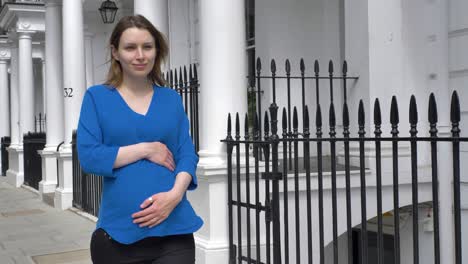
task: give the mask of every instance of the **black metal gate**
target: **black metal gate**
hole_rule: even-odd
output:
[[[7,136],[1,138],[1,158],[2,172],[2,176],[6,176],[6,171],[8,170],[9,166],[9,155],[7,149],[10,145],[11,141],[11,138]]]
[[[418,112],[415,96],[411,97],[409,109],[410,136],[399,136],[399,112],[396,98],[392,97],[390,115],[391,132],[389,137],[383,137],[381,112],[379,100],[375,100],[373,116],[374,136],[366,136],[364,104],[360,100],[357,119],[358,127],[357,135],[352,138],[350,130],[350,116],[345,96],[342,117],[342,131],[337,131],[335,108],[333,100],[329,103],[328,125],[328,137],[323,134],[321,104],[317,102],[315,114],[315,136],[311,135],[308,105],[303,105],[303,115],[300,119],[295,106],[290,117],[285,107],[282,112],[282,134],[278,134],[278,107],[275,99],[264,115],[262,133],[258,113],[254,119],[254,127],[250,129],[247,114],[245,118],[243,138],[241,134],[239,113],[236,115],[234,135],[232,135],[231,115],[228,116],[227,137],[224,141],[227,145],[228,179],[228,200],[230,264],[239,263],[313,263],[313,245],[319,245],[319,263],[325,263],[324,226],[331,226],[332,236],[333,263],[339,263],[338,236],[337,172],[343,169],[345,190],[346,212],[339,212],[346,215],[348,241],[346,258],[348,263],[384,263],[382,208],[382,143],[390,143],[392,151],[393,218],[394,224],[393,244],[394,263],[400,264],[400,253],[399,178],[399,146],[408,144],[410,149],[413,235],[413,264],[419,264],[419,252],[418,180],[418,146],[425,145],[430,150],[430,170],[432,178],[432,204],[434,216],[434,234],[433,251],[435,263],[440,264],[439,213],[439,186],[438,163],[446,159],[439,159],[437,148],[443,144],[451,144],[453,158],[450,162],[453,175],[453,183],[455,264],[462,264],[461,253],[462,240],[460,194],[460,143],[468,142],[468,138],[460,137],[460,106],[458,96],[455,91],[452,96],[450,119],[452,125],[450,137],[439,137],[437,128],[438,116],[435,96],[431,94],[429,102],[428,116],[429,130],[421,136],[418,135]],[[351,179],[350,144],[356,143],[359,166],[355,169],[359,175],[361,225],[359,235],[359,253],[353,247]],[[377,210],[376,254],[375,259],[369,259],[369,243],[367,221],[367,206],[375,202]],[[376,201],[367,201],[366,158],[375,164],[376,190]],[[331,193],[331,219],[324,218],[324,191]],[[305,176],[305,202],[300,200],[299,173]],[[316,190],[318,215],[312,215],[312,185]],[[372,158],[366,157],[365,146],[373,146],[376,155]],[[301,254],[301,234],[307,237],[306,254]],[[288,189],[293,187],[293,208],[288,208]],[[344,163],[338,164],[337,147],[343,147]],[[329,187],[323,182],[325,172],[329,173],[331,182]],[[319,224],[318,235],[312,232],[312,221]],[[317,157],[310,157],[313,146],[317,152]],[[254,158],[254,171],[249,170],[252,157]],[[326,162],[323,153],[326,149],[330,153]],[[294,219],[294,223],[288,223],[289,214]],[[302,131],[299,131],[299,120],[302,120]],[[294,249],[295,259],[289,256]],[[273,95],[275,95],[275,84],[273,79]],[[262,153],[264,158],[262,163],[259,158]],[[299,157],[300,145],[303,151]],[[305,214],[307,218],[300,223]]]
[[[39,183],[42,179],[42,161],[41,157],[38,153],[38,151],[44,149],[46,142],[46,134],[43,132],[29,132],[23,136],[24,163],[24,184],[38,190],[39,186]]]

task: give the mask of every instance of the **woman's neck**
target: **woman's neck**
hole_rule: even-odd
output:
[[[148,92],[152,90],[152,84],[147,78],[141,79],[143,78],[129,78],[128,76],[124,76],[122,84],[118,87],[118,89],[125,90],[135,95],[144,95],[148,93]]]

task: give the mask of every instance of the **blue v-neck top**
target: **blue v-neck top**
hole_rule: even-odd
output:
[[[83,99],[77,133],[77,147],[80,164],[85,172],[103,176],[103,190],[97,225],[97,228],[102,228],[114,239],[121,243],[129,244],[150,236],[161,236],[192,233],[198,230],[204,222],[197,216],[185,195],[165,221],[152,228],[145,227],[141,228],[133,222],[131,215],[141,210],[139,206],[145,199],[156,193],[169,191],[174,186],[176,174],[183,171],[188,173],[193,177],[188,189],[193,190],[197,187],[196,170],[198,158],[189,134],[189,123],[182,104],[180,96],[174,91],[168,88],[153,86],[154,92],[147,113],[143,115],[135,112],[129,107],[116,89],[105,85],[97,85],[88,89]],[[113,169],[119,147],[144,142],[158,141],[165,144],[173,154],[177,169],[171,171],[164,167],[145,159],[140,160],[117,169]]]

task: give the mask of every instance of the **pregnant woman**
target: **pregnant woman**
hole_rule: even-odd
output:
[[[94,263],[152,263],[163,264],[167,263],[190,264],[195,263],[195,250],[193,233],[201,227],[204,222],[196,214],[186,197],[186,191],[197,188],[196,169],[198,158],[189,134],[189,123],[179,95],[175,91],[163,87],[165,83],[161,71],[161,65],[168,54],[168,47],[164,37],[147,19],[140,15],[124,17],[118,22],[110,37],[111,63],[106,83],[88,88],[83,99],[77,134],[77,145],[80,163],[85,172],[97,174],[103,177],[103,190],[98,223],[91,239],[91,257]]]

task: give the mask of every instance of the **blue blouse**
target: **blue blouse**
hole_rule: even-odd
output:
[[[183,171],[188,173],[193,177],[188,189],[192,190],[197,187],[196,168],[198,160],[189,132],[189,123],[182,104],[180,96],[174,91],[168,88],[153,86],[154,92],[147,113],[143,115],[135,112],[129,107],[115,88],[104,85],[97,85],[88,89],[83,98],[77,134],[77,147],[80,164],[85,172],[103,176],[103,191],[98,220],[96,228],[102,228],[114,239],[121,243],[129,244],[150,236],[161,236],[192,233],[198,230],[204,222],[197,216],[185,195],[165,221],[151,228],[147,227],[142,228],[133,222],[132,214],[142,210],[139,206],[145,199],[154,194],[171,190],[175,182],[175,178],[178,173]],[[140,160],[117,169],[113,169],[119,147],[144,142],[158,141],[164,143],[173,154],[176,167],[173,172],[162,166],[145,159]]]

